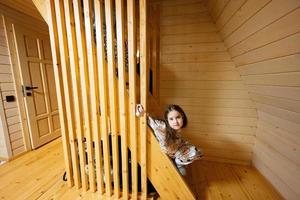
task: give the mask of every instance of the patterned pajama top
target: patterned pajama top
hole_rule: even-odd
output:
[[[185,141],[181,138],[181,134],[179,132],[171,133],[169,133],[173,135],[168,137],[166,124],[164,120],[155,119],[150,116],[147,117],[148,124],[152,129],[158,141],[162,151],[168,155],[170,157],[176,161],[174,162],[178,165],[187,165],[198,159],[202,158],[204,154],[202,150],[197,148],[193,145],[186,141]]]

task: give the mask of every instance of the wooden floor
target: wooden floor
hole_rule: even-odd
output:
[[[56,140],[39,149],[28,153],[12,161],[0,166],[0,199],[9,199],[7,200],[23,199],[97,199],[97,194],[89,192],[84,193],[74,188],[68,188],[62,180],[62,176],[64,171],[64,165],[62,147],[60,140]],[[230,199],[234,200],[243,199],[263,200],[272,199],[283,199],[261,175],[252,167],[224,164],[203,161],[199,161],[192,164],[188,169],[188,174],[186,178],[198,199],[205,200],[211,199],[216,200],[220,199],[225,200]]]
[[[187,180],[191,188],[198,199],[205,200],[245,200],[280,200],[284,199],[281,196],[265,178],[254,168],[250,166],[245,166],[229,164],[225,164],[203,161],[192,163],[188,170]]]

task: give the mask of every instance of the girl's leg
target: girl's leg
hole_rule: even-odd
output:
[[[176,159],[174,160],[177,167],[177,168],[183,177],[184,176],[186,175],[186,171],[185,166],[181,164],[180,160],[178,158],[174,158]]]
[[[187,165],[191,163],[196,160],[198,160],[202,158],[204,154],[202,150],[201,149],[197,149],[195,146],[189,145],[180,149],[175,155],[175,161],[177,165]]]

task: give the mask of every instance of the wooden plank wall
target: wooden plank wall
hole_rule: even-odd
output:
[[[3,160],[7,160],[10,156],[11,158],[11,150],[9,138],[8,132],[7,125],[6,123],[2,123],[4,122],[1,120],[5,118],[5,114],[2,101],[2,96],[0,95],[0,130],[0,163],[2,159]]]
[[[11,58],[10,56],[8,44],[11,40],[7,40],[8,36],[6,34],[5,30],[9,31],[11,27],[4,27],[6,22],[9,21],[23,26],[29,28],[33,26],[38,27],[40,31],[44,33],[48,33],[48,28],[46,24],[40,15],[33,14],[35,8],[31,1],[26,0],[27,4],[26,8],[22,9],[21,4],[25,3],[25,1],[19,4],[14,2],[6,1],[1,1],[0,6],[0,13],[1,17],[0,26],[0,86],[2,98],[2,101],[5,112],[2,113],[2,125],[3,127],[7,126],[7,135],[9,135],[8,139],[11,146],[8,150],[12,152],[9,157],[13,157],[26,151],[26,145],[23,141],[27,141],[27,149],[30,149],[29,145],[29,135],[26,135],[26,138],[24,140],[24,132],[22,129],[21,117],[20,112],[25,108],[20,108],[17,103],[18,99],[17,95],[21,96],[22,94],[21,89],[15,90],[17,83],[21,82],[19,79],[13,80],[13,74],[14,68],[10,61],[15,62],[14,58]],[[8,104],[5,100],[5,95],[13,95],[16,97],[16,101]]]
[[[161,40],[160,96],[161,108],[167,104],[179,104],[186,112],[189,122],[188,127],[182,136],[204,149],[206,155],[205,159],[209,160],[233,163],[249,164],[252,157],[252,152],[255,136],[255,129],[257,121],[257,114],[253,103],[250,99],[248,93],[230,56],[206,7],[203,1],[199,0],[177,0],[175,1],[167,0],[161,2],[160,34]]]
[[[12,102],[6,102],[6,95],[13,95],[16,99],[16,94],[12,72],[12,67],[9,54],[8,47],[7,36],[6,38],[5,31],[3,21],[1,16],[0,25],[0,94],[2,99],[1,104],[3,105],[3,109],[0,109],[2,120],[3,133],[0,133],[5,138],[4,134],[7,133],[6,139],[9,139],[10,144],[6,146],[6,151],[11,151],[12,153],[11,155],[7,155],[8,157],[15,156],[25,151],[25,148],[23,140],[22,129],[19,112],[18,106],[16,101]]]
[[[258,1],[244,0],[219,1],[209,0],[207,5],[228,50],[236,65],[252,99],[255,103],[258,113],[258,125],[256,133],[257,138],[254,146],[253,163],[258,169],[281,193],[286,199],[295,200],[300,198],[300,192],[299,190],[300,180],[300,107],[300,25],[299,21],[300,15],[300,1],[296,0],[262,0]]]
[[[6,159],[10,157],[9,154],[9,150],[11,153],[11,149],[10,145],[8,148],[9,141],[8,131],[7,124],[4,122],[3,122],[6,117],[3,103],[2,96],[1,94],[0,96],[0,158],[2,159]],[[2,51],[6,52],[5,47],[2,47],[2,43],[6,40],[4,40],[5,34],[2,21],[0,21],[0,36],[1,38],[0,49],[4,49],[3,48],[5,49],[0,51],[2,52]],[[3,71],[3,67],[0,67],[0,71]],[[2,93],[1,90],[1,85],[0,88],[0,93]],[[6,142],[7,140],[8,142]]]

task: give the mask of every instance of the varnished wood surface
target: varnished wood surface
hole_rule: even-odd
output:
[[[209,7],[204,4],[204,1],[198,0],[167,0],[161,1],[160,8],[161,13],[160,24],[160,51],[161,55],[160,64],[160,83],[159,88],[160,106],[163,107],[167,104],[177,104],[181,106],[188,116],[189,122],[184,137],[205,150],[207,160],[239,164],[247,164],[251,163],[252,155],[252,150],[255,138],[255,128],[257,125],[257,113],[244,84],[241,79],[235,64],[231,58],[228,50],[223,42],[213,18],[211,17]],[[227,1],[215,1],[222,5]],[[219,13],[219,8],[215,8],[214,12]]]
[[[243,81],[246,86],[251,99],[255,103],[258,117],[255,144],[253,148],[252,162],[267,179],[274,184],[278,191],[283,195],[285,199],[294,200],[300,199],[300,193],[299,189],[300,179],[300,158],[299,154],[300,146],[300,139],[299,135],[300,125],[300,81],[300,56],[299,52],[300,46],[300,25],[299,21],[300,13],[300,1],[294,0],[285,1],[273,0],[252,1],[246,0],[230,0],[225,6],[224,1],[209,0],[207,6],[215,22],[221,38],[224,40],[224,44],[233,60]]]
[[[13,0],[15,1],[7,0],[1,0],[1,4],[5,5],[13,9],[14,9],[19,12],[24,13],[39,20],[43,20],[43,19],[40,14],[31,0]]]
[[[206,200],[217,200],[230,199],[234,200],[238,199],[243,200],[256,200],[261,199],[278,200],[283,199],[281,196],[273,187],[254,167],[250,166],[218,163],[205,161],[197,161],[188,167],[187,172],[187,178],[189,185],[194,193],[197,199]]]
[[[101,197],[96,193],[89,192],[83,192],[74,188],[68,188],[65,182],[61,181],[64,170],[64,166],[62,146],[60,138],[34,151],[28,153],[0,166],[0,199],[97,199]],[[211,200],[226,199],[282,199],[278,193],[273,188],[253,167],[215,163],[213,162],[199,161],[192,164],[188,169],[187,179],[191,188],[199,199]]]

